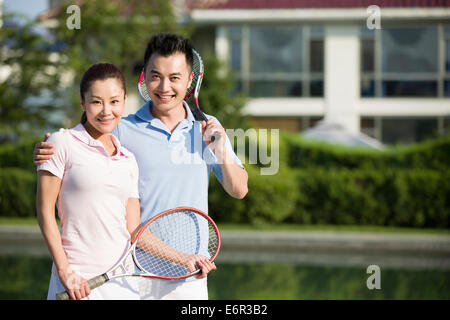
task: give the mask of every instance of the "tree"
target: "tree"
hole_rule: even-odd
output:
[[[249,128],[248,117],[243,114],[242,110],[245,104],[245,98],[243,94],[236,92],[236,82],[231,70],[213,55],[207,51],[203,58],[205,73],[199,96],[199,103],[200,107],[205,113],[213,115],[218,118],[224,128],[229,129],[236,129],[240,128],[245,129]],[[190,104],[195,102],[190,100],[186,101]]]
[[[77,124],[81,111],[79,104],[79,92],[78,85],[84,72],[90,65],[100,62],[107,62],[115,64],[123,71],[127,81],[127,91],[136,91],[138,69],[143,66],[144,53],[148,41],[153,34],[162,31],[179,33],[188,35],[190,27],[178,25],[170,1],[165,0],[135,0],[125,1],[98,0],[79,2],[80,12],[80,29],[68,29],[66,21],[72,15],[65,12],[67,8],[74,3],[69,1],[62,5],[57,16],[57,26],[53,31],[56,37],[65,44],[62,52],[67,59],[67,71],[74,75],[70,96],[69,107],[66,114],[69,120],[66,126]]]
[[[5,23],[0,29],[0,144],[8,141],[15,142],[20,138],[32,135],[46,127],[53,127],[58,125],[58,120],[52,115],[62,108],[57,95],[61,80],[61,64],[57,58],[57,54],[51,51],[52,43],[43,36],[37,33],[35,29],[37,23],[29,21],[22,25],[14,24],[14,15],[0,17]]]
[[[66,9],[74,5],[73,1],[66,1],[56,10],[54,27],[49,30],[51,36],[46,38],[31,31],[36,22],[19,28],[0,27],[0,57],[1,61],[0,70],[0,142],[9,140],[13,141],[22,135],[32,134],[40,136],[44,131],[64,127],[71,127],[78,123],[81,113],[79,93],[79,85],[82,75],[90,65],[100,62],[109,62],[115,64],[122,69],[127,81],[127,92],[137,92],[136,86],[140,69],[143,65],[144,52],[149,38],[154,34],[161,31],[180,33],[188,37],[193,29],[192,24],[179,24],[178,19],[173,12],[172,1],[162,0],[95,0],[91,1],[75,1],[79,9],[80,28],[70,28],[70,22],[74,12]],[[226,128],[241,128],[245,127],[241,112],[244,102],[242,97],[233,95],[234,82],[230,73],[226,72],[222,75],[219,69],[225,70],[215,58],[205,56],[205,66],[206,76],[202,86],[200,101],[202,109],[218,117]],[[35,99],[45,93],[46,99]],[[5,71],[4,66],[8,69],[8,76],[4,78]]]

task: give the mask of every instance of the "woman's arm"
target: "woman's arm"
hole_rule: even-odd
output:
[[[126,211],[126,217],[127,229],[130,234],[131,238],[132,243],[133,242],[135,237],[141,226],[140,215],[140,203],[138,198],[129,198],[127,202]]]
[[[62,246],[62,242],[55,216],[55,206],[60,189],[62,180],[47,171],[38,171],[36,205],[38,222],[56,267],[61,282],[67,290],[71,299],[81,299],[90,294],[89,287],[86,280],[79,276],[71,269],[65,252]]]

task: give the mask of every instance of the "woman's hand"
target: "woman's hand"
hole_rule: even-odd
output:
[[[212,270],[216,270],[217,268],[214,262],[209,261],[205,256],[199,255],[188,255],[185,261],[184,260],[184,265],[188,270],[189,272],[193,272],[199,269],[202,271],[194,275],[194,277],[198,279],[205,278],[210,271]]]
[[[82,276],[75,272],[69,267],[64,270],[58,271],[58,275],[61,282],[67,291],[69,295],[71,300],[79,300],[86,297],[90,294],[90,289],[87,280],[82,277]]]

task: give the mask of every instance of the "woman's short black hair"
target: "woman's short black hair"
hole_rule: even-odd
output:
[[[192,45],[188,39],[181,35],[165,32],[161,32],[163,33],[158,33],[152,36],[148,43],[145,53],[144,60],[144,72],[146,72],[147,66],[150,59],[153,53],[156,53],[166,57],[178,52],[182,53],[186,56],[186,61],[191,70],[193,69],[193,49]]]

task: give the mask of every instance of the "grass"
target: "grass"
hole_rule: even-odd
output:
[[[14,217],[0,217],[0,225],[38,225],[36,217],[28,217],[24,218]]]
[[[290,232],[301,231],[310,231],[333,232],[370,232],[389,233],[412,234],[431,234],[450,235],[450,229],[431,229],[409,228],[401,227],[379,226],[370,226],[348,225],[309,225],[287,224],[271,225],[267,224],[254,226],[255,225],[235,224],[218,224],[219,230],[231,230],[254,231],[286,231]]]
[[[270,224],[254,225],[245,224],[219,223],[218,226],[220,230],[235,231],[279,231],[294,232],[298,231],[335,232],[367,232],[388,233],[411,234],[427,234],[450,235],[450,229],[431,229],[409,228],[401,227],[379,226],[338,225],[309,225],[287,224],[282,224],[272,225]],[[0,225],[37,225],[37,221],[35,217],[18,218],[16,217],[0,217]]]

